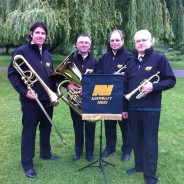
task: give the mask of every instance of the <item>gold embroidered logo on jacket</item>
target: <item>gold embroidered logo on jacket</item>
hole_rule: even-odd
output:
[[[147,71],[151,71],[152,70],[152,66],[148,66],[144,69]]]
[[[49,67],[50,67],[51,64],[48,62],[46,62],[46,66]]]

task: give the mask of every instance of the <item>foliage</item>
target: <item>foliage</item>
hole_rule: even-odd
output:
[[[77,36],[82,33],[88,33],[92,38],[93,44],[96,46],[107,44],[109,31],[118,28],[123,30],[125,34],[125,39],[126,47],[132,48],[133,37],[136,31],[140,29],[148,29],[159,42],[177,47],[183,46],[184,40],[184,36],[183,32],[184,28],[184,4],[183,0],[138,0],[90,0],[86,1],[82,0],[76,0],[72,1],[68,0],[31,0],[33,1],[25,0],[0,0],[0,43],[4,45],[11,44],[16,45],[23,44],[28,33],[29,28],[32,23],[36,21],[42,21],[46,23],[49,29],[48,42],[53,45],[59,45],[63,46],[75,44]]]
[[[154,50],[161,53],[165,55],[171,63],[176,62],[176,63],[178,62],[182,63],[180,64],[179,65],[181,66],[183,62],[184,60],[184,56],[181,51],[175,50],[171,48],[168,48],[164,49],[160,47],[154,47]],[[180,68],[183,69],[183,68],[184,67]]]
[[[166,0],[169,12],[170,12],[172,27],[175,34],[175,47],[179,47],[184,46],[184,1],[182,0]]]
[[[101,43],[107,38],[107,34],[115,25],[117,21],[121,21],[120,14],[116,11],[115,6],[115,0],[104,1],[98,0],[91,0],[87,1],[79,0],[72,1],[66,0],[61,1],[57,0],[31,0],[33,1],[25,0],[12,1],[17,5],[11,8],[11,9],[1,22],[2,22],[2,30],[3,30],[0,34],[1,43],[12,43],[16,45],[24,42],[30,26],[33,22],[37,21],[41,21],[45,22],[49,29],[48,39],[49,43],[58,45],[60,43],[64,44],[67,43],[75,43],[76,39],[79,34],[84,33],[88,34],[94,38],[94,43],[97,44]],[[2,5],[2,10],[6,9],[6,1]],[[1,15],[4,12],[0,12]],[[112,12],[109,14],[110,10]]]
[[[71,184],[95,184],[104,183],[103,175],[97,163],[97,168],[87,168],[82,171],[77,170],[89,164],[85,159],[85,153],[80,160],[74,163],[71,160],[74,154],[74,133],[68,107],[61,100],[58,108],[55,108],[53,121],[62,133],[67,143],[66,147],[63,145],[54,130],[52,131],[51,140],[53,154],[60,156],[62,156],[62,160],[57,162],[47,161],[41,161],[39,158],[39,131],[37,131],[37,135],[35,153],[34,163],[38,178],[33,180],[26,178],[20,163],[20,157],[21,123],[21,114],[20,103],[18,100],[18,95],[9,82],[6,76],[6,72],[0,71],[0,87],[1,91],[0,96],[0,103],[4,105],[0,110],[1,117],[0,120],[0,138],[1,142],[0,153],[0,161],[1,165],[0,174],[0,183],[5,184],[28,184],[32,183],[37,184],[56,184],[60,183]],[[159,184],[182,184],[184,179],[183,170],[184,169],[183,162],[184,153],[183,150],[183,134],[184,130],[183,121],[184,117],[183,108],[183,91],[184,79],[178,77],[176,87],[163,93],[162,111],[159,132],[159,156],[157,173],[160,179]],[[116,152],[106,159],[105,160],[115,165],[115,167],[108,165],[104,167],[108,183],[113,184],[120,184],[124,183],[129,184],[145,184],[141,173],[133,176],[127,176],[126,171],[134,166],[134,158],[132,153],[131,160],[125,163],[120,161],[121,155],[121,147],[122,143],[120,129],[117,125],[117,143]],[[99,139],[100,125],[98,122],[96,126],[95,145],[94,157],[96,161],[99,157]],[[104,128],[103,129],[103,141],[102,145],[104,150],[105,142]]]
[[[174,37],[174,36],[170,22],[170,17],[165,1],[155,0],[141,0],[143,1],[135,0],[124,0],[122,1],[118,1],[117,8],[119,8],[122,13],[123,20],[121,25],[120,28],[124,30],[126,38],[125,40],[126,44],[126,46],[130,48],[132,45],[135,32],[141,29],[148,29],[153,35],[153,36],[166,44],[171,44]]]

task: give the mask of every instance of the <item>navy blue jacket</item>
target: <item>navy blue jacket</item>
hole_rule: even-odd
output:
[[[28,101],[31,100],[26,97],[27,89],[27,87],[22,80],[20,75],[14,67],[13,64],[13,59],[15,55],[22,55],[28,62],[44,82],[51,90],[55,90],[52,82],[50,78],[51,73],[52,75],[53,69],[53,65],[52,61],[51,56],[44,46],[43,45],[42,51],[42,55],[41,57],[40,51],[38,45],[29,43],[18,48],[13,52],[12,59],[10,65],[8,69],[8,77],[11,83],[16,90],[20,95],[20,100],[24,101]],[[49,100],[49,99],[48,95],[43,87],[38,80],[32,87],[32,88],[38,95],[39,100]],[[28,69],[25,65],[20,67],[25,71]]]
[[[142,81],[149,78],[153,75],[157,73],[158,71],[160,72],[159,76],[161,80],[157,83],[153,83],[153,91],[144,97],[140,99],[136,99],[136,95],[140,92],[138,92],[134,95],[133,95],[129,101],[129,109],[134,108],[161,108],[162,91],[166,90],[175,86],[176,80],[170,65],[168,61],[164,55],[156,52],[154,52],[153,48],[152,48],[145,50],[145,55],[141,63],[137,58],[138,58],[138,54],[136,51],[134,54],[134,61],[127,64],[127,66],[125,78],[124,94],[128,94],[129,93],[139,86]],[[127,109],[126,106],[126,102],[124,108]],[[156,79],[157,78],[153,79],[155,81]]]
[[[88,70],[87,74],[94,73],[95,71],[96,64],[96,60],[92,57],[90,53],[88,53],[88,56],[83,60],[82,56],[81,55],[81,54],[76,53],[73,55],[73,59],[74,63],[77,67],[81,73],[81,74],[85,74],[87,70]]]
[[[123,47],[117,51],[116,55],[114,55],[113,51],[112,53],[112,49],[111,49],[99,59],[99,61],[97,65],[97,73],[104,74],[112,74],[117,71],[122,67],[128,64],[126,63],[132,59],[132,54],[124,49],[124,47]],[[123,72],[122,70],[121,72]]]

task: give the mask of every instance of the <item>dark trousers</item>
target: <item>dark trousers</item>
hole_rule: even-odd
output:
[[[158,132],[160,116],[160,112],[153,112],[133,111],[129,111],[129,120],[131,132],[131,140],[134,151],[135,159],[135,167],[139,169],[143,170],[144,177],[146,181],[156,181],[157,179],[155,175],[156,173],[157,168],[158,152]]]
[[[117,139],[117,121],[111,120],[105,120],[105,127],[106,145],[106,150],[110,150],[115,151]],[[121,148],[123,155],[130,155],[130,154],[132,150],[130,142],[130,132],[129,125],[127,120],[122,120],[124,121],[118,121],[121,130],[122,136],[122,140],[123,144]]]
[[[40,135],[40,157],[50,157],[51,155],[50,137],[51,129],[52,125],[51,124],[48,120],[36,101],[34,100],[32,101],[21,101],[23,117],[22,115],[22,123],[23,127],[22,131],[21,150],[21,162],[24,170],[27,170],[33,168],[33,159],[35,155],[35,146],[36,130],[39,123],[39,128],[40,132],[39,137]],[[51,102],[47,101],[42,101],[41,103],[45,108],[50,117],[52,117],[53,111],[53,107],[47,105]]]
[[[70,108],[71,115],[73,123],[74,130],[75,136],[75,149],[76,155],[81,155],[83,153],[84,139],[84,134],[85,136],[85,141],[86,151],[86,155],[92,155],[94,150],[95,131],[96,124],[92,122],[89,122],[83,121],[81,116],[80,116],[74,111]]]

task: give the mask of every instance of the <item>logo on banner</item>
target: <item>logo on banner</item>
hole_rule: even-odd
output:
[[[112,100],[112,96],[111,96],[114,85],[95,85],[92,95],[91,101],[92,100],[97,101],[97,104],[108,104],[108,101]]]

